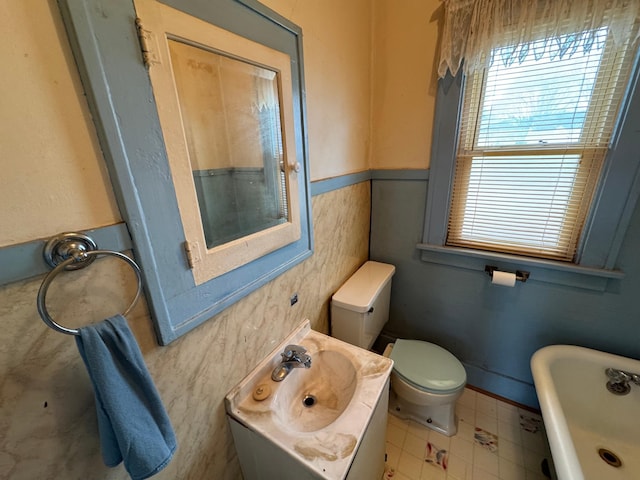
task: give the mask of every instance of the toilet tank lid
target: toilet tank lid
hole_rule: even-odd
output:
[[[372,261],[367,261],[354,273],[332,297],[332,305],[360,313],[368,311],[372,306],[379,293],[390,280],[396,270],[393,265]]]

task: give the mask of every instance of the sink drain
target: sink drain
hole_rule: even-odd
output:
[[[316,401],[317,401],[315,396],[310,394],[306,395],[305,395],[302,402],[303,402],[304,407],[309,408],[315,405]]]
[[[612,393],[618,395],[625,395],[629,393],[631,388],[627,382],[615,382],[609,381],[606,385],[607,390]]]
[[[598,451],[599,456],[609,465],[617,468],[622,466],[622,462],[620,458],[614,453],[609,450],[601,447]]]

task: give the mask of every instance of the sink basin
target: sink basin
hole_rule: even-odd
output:
[[[293,430],[306,432],[319,430],[334,422],[344,411],[351,402],[357,386],[357,373],[354,365],[345,354],[333,350],[321,350],[312,357],[312,368],[308,369],[301,368],[293,370],[278,387],[272,402],[272,407],[279,421],[284,425]]]
[[[368,452],[360,462],[355,461],[359,451],[367,450],[384,463],[384,443],[389,377],[394,363],[389,359],[311,330],[308,319],[296,329],[225,397],[225,404],[245,480],[256,478],[321,478],[325,479],[368,478],[356,465],[366,466],[373,463]],[[271,379],[271,372],[281,361],[280,354],[289,343],[304,346],[312,360],[310,369],[294,368],[282,382],[276,382]],[[379,439],[369,440],[373,424]]]

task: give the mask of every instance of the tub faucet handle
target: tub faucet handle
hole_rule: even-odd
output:
[[[612,368],[607,368],[605,372],[607,376],[612,382],[616,383],[629,382],[632,378],[624,371]]]
[[[612,368],[607,368],[605,372],[607,376],[612,382],[617,383],[633,383],[640,386],[640,374],[628,372]]]

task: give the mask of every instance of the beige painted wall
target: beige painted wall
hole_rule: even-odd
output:
[[[312,181],[369,169],[424,169],[429,167],[437,82],[437,65],[438,37],[443,21],[442,0],[352,0],[344,2],[309,0],[262,0],[264,4],[303,27]],[[314,158],[332,159],[325,164],[314,162]],[[363,152],[368,160],[363,164]],[[362,22],[370,16],[370,23]]]
[[[436,55],[438,48],[438,35],[442,20],[442,0],[375,0],[374,21],[372,115],[373,129],[370,169],[423,169],[429,167],[437,82]]]
[[[5,0],[0,3],[0,29],[3,33],[3,40],[0,44],[0,56],[3,66],[0,78],[0,169],[0,247],[50,236],[62,231],[88,229],[116,223],[120,218],[86,103],[82,97],[80,82],[54,0]]]
[[[303,32],[308,130],[309,134],[309,156],[311,164],[311,180],[314,181],[369,169],[370,131],[371,64],[370,59],[372,44],[371,18],[373,4],[372,0],[263,0],[264,4],[300,26]]]

